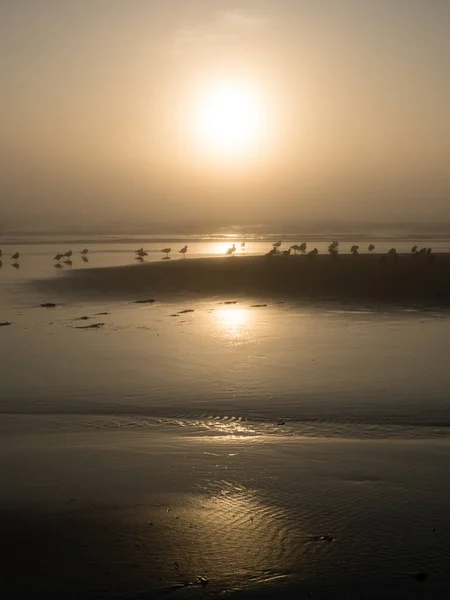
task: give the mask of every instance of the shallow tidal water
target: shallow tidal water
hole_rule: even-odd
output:
[[[319,597],[377,597],[389,589],[398,597],[438,597],[448,582],[448,469],[450,465],[450,369],[450,313],[437,309],[392,309],[329,303],[311,304],[269,298],[173,296],[147,304],[101,298],[84,302],[50,297],[29,285],[29,279],[58,274],[47,258],[48,249],[39,247],[26,266],[25,256],[19,269],[4,266],[0,274],[0,321],[12,324],[0,328],[1,533],[11,550],[0,580],[11,597],[26,597],[32,588],[55,598],[73,580],[72,597],[140,598],[167,595],[201,597],[239,593],[248,595],[314,593]],[[20,576],[24,568],[35,578],[33,585]],[[56,302],[54,309],[39,306],[44,302]],[[83,269],[96,262],[94,253]]]

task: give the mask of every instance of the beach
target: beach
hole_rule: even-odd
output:
[[[1,420],[1,467],[0,530],[7,553],[0,569],[0,586],[6,597],[134,598],[297,597],[302,594],[320,598],[439,598],[450,582],[447,568],[450,525],[447,511],[450,426],[448,365],[450,321],[447,309],[422,287],[429,278],[445,292],[447,257],[438,254],[433,264],[418,265],[421,284],[411,282],[415,258],[401,255],[397,264],[380,265],[379,255],[340,256],[338,264],[321,254],[314,263],[303,256],[194,258],[135,265],[95,267],[95,253],[87,268],[54,275],[34,267],[34,278],[27,276],[25,257],[21,271],[3,270],[1,321],[12,323],[0,329]],[[371,273],[362,289],[384,280],[384,295],[355,295],[357,269]],[[397,280],[408,283],[415,296],[395,295]],[[268,276],[276,278],[274,286],[265,286]],[[289,283],[295,274],[302,283]]]
[[[420,256],[416,254],[390,256],[378,254],[339,255],[334,258],[326,254],[299,256],[237,256],[180,260],[84,270],[79,270],[52,282],[60,284],[56,289],[74,294],[108,295],[127,298],[140,297],[144,294],[153,293],[172,294],[176,293],[223,294],[257,294],[262,297],[286,296],[308,300],[333,301],[402,303],[439,303],[448,304],[450,300],[450,254],[442,253],[429,256]]]

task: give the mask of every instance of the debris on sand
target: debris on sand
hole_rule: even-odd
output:
[[[87,316],[83,316],[75,319],[76,320],[81,320],[85,321],[90,319],[91,318]]]
[[[186,309],[179,311],[179,314],[191,313],[194,312],[194,309]]]
[[[177,314],[172,314],[168,316],[172,317],[178,317],[181,315]]]
[[[229,305],[233,304],[237,304],[237,301],[225,301],[221,304]]]
[[[140,304],[150,304],[155,302],[157,300],[153,299],[146,299],[144,300],[139,300],[135,301],[135,303]]]
[[[255,305],[251,305],[251,307],[256,308],[262,307],[266,307],[268,305],[266,304],[253,304]]]
[[[208,583],[209,582],[208,578],[202,576],[198,576],[195,582],[203,587],[205,587]]]
[[[98,329],[104,326],[106,324],[102,323],[94,323],[94,324],[82,326],[80,326],[74,327],[77,329]]]
[[[95,316],[102,316],[110,314],[109,312],[98,312],[100,313],[95,313]]]
[[[44,308],[55,308],[57,305],[54,303],[48,302],[46,303],[42,303],[40,306]]]
[[[5,322],[0,322],[0,327],[10,326],[11,324],[11,322],[7,322],[7,321]]]

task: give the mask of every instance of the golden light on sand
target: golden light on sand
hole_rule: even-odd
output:
[[[228,160],[234,158],[241,159],[245,157],[249,158],[257,154],[268,132],[268,108],[262,92],[257,86],[245,81],[235,81],[225,79],[199,86],[193,102],[192,135],[200,152],[205,156],[211,158]]]
[[[240,308],[227,308],[215,311],[216,324],[220,331],[220,333],[226,337],[230,337],[234,340],[243,338],[247,333],[252,319],[252,315],[250,309]]]

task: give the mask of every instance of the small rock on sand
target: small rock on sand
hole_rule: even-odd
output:
[[[235,304],[238,302],[236,301],[224,301],[223,304],[228,305]]]
[[[98,312],[100,313],[95,313],[96,316],[102,316],[110,314],[109,312]]]
[[[54,303],[48,302],[46,303],[42,303],[40,306],[44,308],[55,308],[57,305]]]
[[[94,323],[94,324],[83,326],[78,326],[75,328],[80,329],[98,329],[104,326],[106,324],[102,323]]]
[[[250,306],[254,308],[262,307],[266,307],[268,305],[266,304],[255,304],[253,305]]]
[[[144,300],[139,300],[135,301],[135,303],[140,304],[150,304],[155,302],[157,300],[153,299],[146,299]]]
[[[82,321],[88,320],[91,318],[87,316],[83,316],[75,319],[76,320],[84,320]]]
[[[179,311],[179,314],[191,313],[194,312],[194,309],[185,309],[181,311]]]
[[[7,322],[7,321],[5,322],[0,322],[0,327],[10,326],[11,324],[11,322]]]

